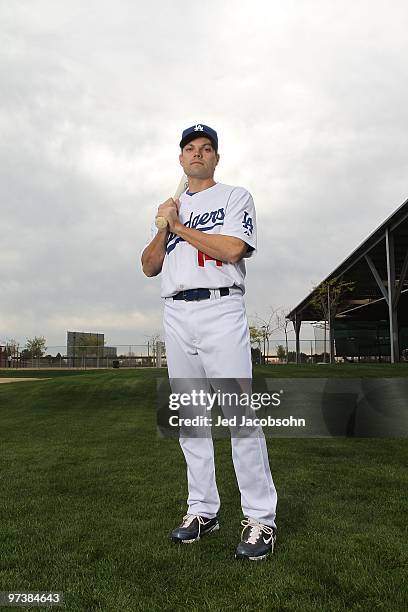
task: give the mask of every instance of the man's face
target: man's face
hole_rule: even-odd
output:
[[[212,178],[214,174],[215,168],[219,160],[219,156],[215,151],[210,140],[206,137],[199,137],[188,143],[183,149],[179,157],[180,163],[186,175],[193,178],[203,179]]]

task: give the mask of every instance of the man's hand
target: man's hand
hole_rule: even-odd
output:
[[[170,198],[159,206],[156,217],[159,216],[164,217],[168,222],[168,226],[167,230],[172,231],[175,223],[179,220],[178,218],[179,200],[175,200],[172,198]]]

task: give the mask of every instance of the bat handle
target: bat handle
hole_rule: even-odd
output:
[[[166,218],[162,216],[157,216],[155,219],[155,224],[157,229],[162,230],[166,229],[168,225],[168,222]]]

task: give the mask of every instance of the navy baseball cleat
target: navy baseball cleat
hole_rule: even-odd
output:
[[[244,527],[241,536],[241,541],[236,550],[235,557],[237,559],[262,560],[266,558],[269,554],[273,553],[276,540],[276,528],[262,524],[251,518],[246,518],[241,523]]]
[[[187,514],[183,519],[182,523],[180,526],[173,530],[171,537],[173,542],[189,544],[199,540],[201,537],[219,529],[219,525],[217,517],[211,518],[207,518],[199,515]]]

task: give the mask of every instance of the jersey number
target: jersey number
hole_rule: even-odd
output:
[[[198,250],[198,266],[200,267],[204,267],[205,265],[205,261],[216,261],[216,266],[222,266],[222,262]]]

